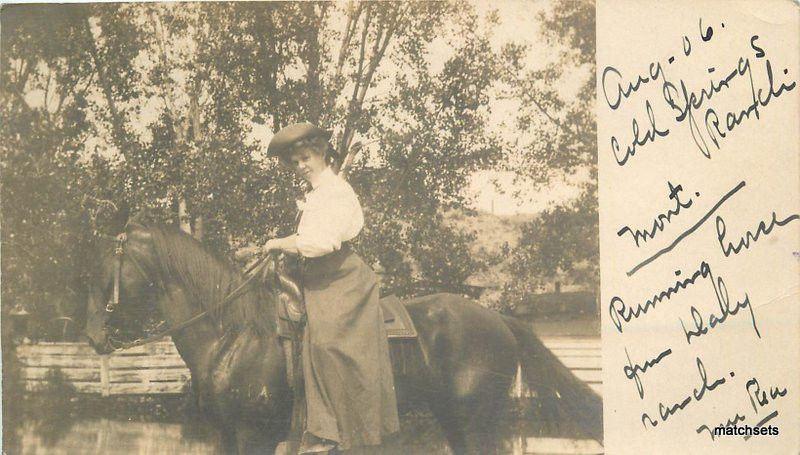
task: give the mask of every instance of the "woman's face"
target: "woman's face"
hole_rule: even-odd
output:
[[[290,166],[294,172],[308,182],[311,183],[316,180],[319,175],[326,169],[327,165],[324,158],[324,154],[318,153],[311,147],[301,147],[293,151],[289,156],[289,162]]]

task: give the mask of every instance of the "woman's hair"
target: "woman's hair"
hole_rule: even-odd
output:
[[[312,153],[319,155],[324,156],[325,162],[330,166],[334,166],[337,162],[339,158],[338,154],[331,144],[328,141],[321,137],[313,137],[306,139],[302,139],[294,143],[289,149],[281,158],[285,165],[289,165],[291,155],[298,150],[306,148],[312,151]]]

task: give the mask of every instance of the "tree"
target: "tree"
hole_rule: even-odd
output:
[[[85,283],[82,269],[71,266],[83,260],[91,230],[83,208],[91,200],[80,159],[92,127],[86,116],[88,86],[96,75],[84,61],[87,57],[82,46],[86,42],[82,29],[80,7],[62,15],[59,7],[39,5],[30,7],[11,6],[4,8],[2,19],[3,69],[1,74],[2,100],[0,115],[2,142],[0,146],[2,178],[3,224],[2,289],[5,315],[10,308],[9,303],[23,307],[33,315],[34,332],[44,333],[54,330],[52,318],[72,312]],[[51,30],[49,35],[41,34],[42,29]]]
[[[521,160],[514,167],[520,176],[540,185],[559,179],[583,178],[580,197],[563,205],[546,210],[525,226],[519,245],[512,253],[511,271],[513,279],[506,289],[506,300],[512,304],[524,301],[525,296],[541,290],[542,285],[563,274],[569,282],[597,290],[599,283],[599,257],[596,149],[596,121],[593,108],[595,97],[595,10],[593,2],[584,0],[561,0],[539,16],[545,42],[560,49],[559,61],[541,70],[531,71],[517,79],[513,71],[505,75],[511,89],[509,94],[522,102],[517,125],[524,131],[531,132],[534,139],[524,147]],[[580,74],[578,89],[566,96],[561,93],[565,80]],[[508,45],[505,51],[511,62],[519,62],[526,49]]]
[[[227,254],[241,242],[261,240],[291,230],[301,187],[286,171],[259,155],[266,145],[255,132],[265,128],[274,132],[293,121],[309,119],[336,130],[335,144],[342,156],[357,139],[367,144],[354,161],[350,178],[365,205],[368,226],[358,246],[364,256],[387,271],[385,284],[406,295],[419,278],[456,285],[481,265],[467,255],[469,235],[452,230],[443,221],[443,210],[465,205],[461,190],[471,172],[497,164],[503,144],[488,128],[490,91],[499,81],[500,55],[495,55],[471,5],[461,2],[250,3],[118,4],[15,6],[3,9],[2,101],[3,301],[26,306],[42,320],[69,310],[50,303],[67,288],[74,306],[82,302],[95,231],[118,233],[128,214],[147,208],[155,220],[182,226],[219,254]],[[452,52],[442,69],[432,69],[428,55],[435,40],[444,40]]]

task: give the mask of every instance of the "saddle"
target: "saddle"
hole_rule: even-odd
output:
[[[281,338],[292,339],[305,322],[305,308],[300,280],[294,277],[299,276],[299,272],[291,273],[286,266],[282,267],[276,264],[273,269],[268,267],[266,273],[274,274],[278,295],[277,324],[278,334]],[[385,327],[388,339],[417,339],[417,331],[403,302],[397,296],[391,295],[380,299],[379,303],[383,314]]]
[[[379,301],[384,317],[385,328],[389,339],[417,339],[417,331],[405,305],[398,297],[391,295],[380,299]]]
[[[381,307],[384,318],[384,325],[389,341],[394,339],[401,340],[416,339],[418,335],[417,331],[403,302],[397,296],[391,295],[380,299],[379,303]],[[278,310],[278,319],[277,324],[279,337],[287,339],[293,338],[298,324],[302,321],[295,320],[295,316],[289,316],[297,312],[291,308],[299,306],[288,299],[281,298]]]

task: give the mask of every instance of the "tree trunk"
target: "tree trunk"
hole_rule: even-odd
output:
[[[181,231],[191,235],[192,231],[187,210],[187,204],[185,198],[180,197],[178,201],[178,210],[179,224]]]
[[[123,113],[118,110],[114,97],[111,84],[107,77],[105,69],[99,55],[96,40],[91,30],[91,26],[88,14],[85,19],[85,29],[88,36],[89,45],[89,49],[98,77],[98,81],[111,114],[112,134],[115,144],[123,156],[129,156],[129,144],[127,138],[127,133],[125,127],[125,119]]]
[[[202,241],[204,234],[204,218],[201,216],[199,216],[194,219],[194,225],[193,234],[194,238],[198,240],[198,241]]]
[[[320,79],[320,54],[319,31],[325,16],[326,7],[322,4],[320,14],[316,13],[316,5],[312,4],[305,4],[305,12],[314,22],[316,26],[310,28],[308,40],[306,41],[304,51],[307,70],[307,79],[309,94],[309,102],[307,109],[308,120],[312,123],[318,125],[320,120],[324,99]]]

